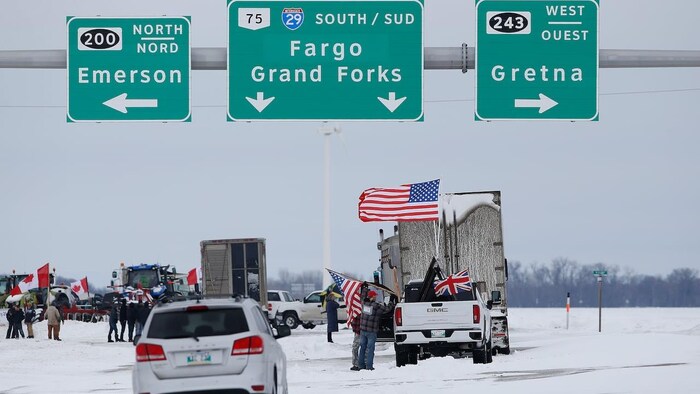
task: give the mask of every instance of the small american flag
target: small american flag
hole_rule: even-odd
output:
[[[444,295],[454,295],[458,293],[472,290],[470,278],[467,271],[465,270],[449,276],[445,279],[441,281],[435,281],[434,286],[435,290],[435,294],[439,296]]]
[[[359,217],[363,222],[380,221],[433,221],[439,219],[438,210],[438,195],[440,179],[432,181],[405,185],[394,188],[371,188],[366,190],[361,194],[358,206]]]
[[[334,271],[328,270],[332,278],[341,290],[347,309],[347,317],[348,315],[347,325],[350,326],[353,319],[361,314],[362,306],[360,291],[361,286],[361,282],[349,279]]]

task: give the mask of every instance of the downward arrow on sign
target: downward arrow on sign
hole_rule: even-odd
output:
[[[252,105],[253,105],[258,112],[262,112],[275,98],[276,97],[270,97],[266,99],[264,97],[264,92],[257,92],[257,95],[255,99],[246,96],[246,100]]]
[[[389,98],[387,99],[381,97],[377,97],[378,100],[392,113],[405,101],[406,97],[401,97],[403,98],[396,99],[396,93],[394,92],[389,92]]]

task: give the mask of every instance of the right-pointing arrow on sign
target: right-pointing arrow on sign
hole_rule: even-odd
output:
[[[389,92],[389,98],[387,99],[381,97],[377,97],[378,100],[392,113],[405,101],[406,97],[401,97],[403,98],[396,99],[396,93],[394,92]]]
[[[515,104],[514,104],[516,108],[539,108],[539,113],[541,114],[555,106],[559,104],[558,103],[545,95],[540,93],[539,95],[539,99],[515,99]]]
[[[256,100],[247,96],[246,99],[251,105],[253,105],[258,112],[262,112],[275,98],[276,97],[270,97],[266,99],[264,97],[264,92],[257,92]]]

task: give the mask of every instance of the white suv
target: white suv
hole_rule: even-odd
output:
[[[291,334],[288,327],[278,327],[275,335],[258,303],[254,299],[209,299],[174,302],[155,306],[150,314],[140,337],[136,337],[136,361],[134,365],[132,379],[134,393],[193,393],[212,390],[239,390],[243,392],[287,393],[286,356],[276,339]]]

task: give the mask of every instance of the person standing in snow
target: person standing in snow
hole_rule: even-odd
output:
[[[60,325],[63,321],[62,315],[59,311],[54,302],[48,307],[46,312],[45,317],[47,321],[48,329],[48,338],[53,339],[57,341],[62,341],[59,337]]]
[[[119,320],[121,327],[121,331],[120,336],[118,341],[121,342],[125,342],[124,339],[124,332],[126,327],[127,319],[127,306],[126,299],[122,299],[121,301],[119,313]],[[115,341],[116,339],[116,334],[115,336]]]
[[[393,308],[393,304],[386,305],[376,302],[377,292],[371,289],[368,293],[368,300],[363,303],[360,325],[360,344],[358,365],[360,369],[374,370],[373,364],[376,340],[379,329],[379,321],[382,316],[390,312]]]
[[[33,325],[36,314],[35,308],[33,303],[30,302],[27,306],[27,309],[26,309],[24,321],[27,327],[27,339],[34,338]]]
[[[115,300],[112,304],[110,311],[109,318],[109,325],[108,342],[113,342],[118,341],[118,330],[117,325],[119,318],[119,312],[120,306],[118,300]],[[114,334],[115,340],[112,340],[112,331]]]
[[[8,327],[6,335],[6,339],[10,339],[10,338],[14,337],[14,330],[13,317],[14,309],[13,304],[9,303],[8,303],[8,309],[6,313],[6,318],[8,323]]]
[[[338,332],[338,312],[339,304],[335,300],[335,298],[330,291],[326,298],[327,329],[327,340],[329,343],[333,343],[332,336],[332,332]]]
[[[351,322],[351,325],[354,336],[352,347],[352,365],[351,370],[356,371],[360,370],[358,359],[359,360],[358,356],[360,344],[360,319],[361,321],[360,315],[356,315]]]
[[[18,339],[21,334],[22,339],[26,337],[25,336],[22,326],[25,316],[23,311],[20,307],[19,303],[14,304],[14,309],[12,318],[14,327],[13,330],[13,337]]]
[[[137,314],[136,303],[132,302],[128,302],[126,314],[128,327],[128,341],[133,342],[134,329],[136,322],[137,318]]]

